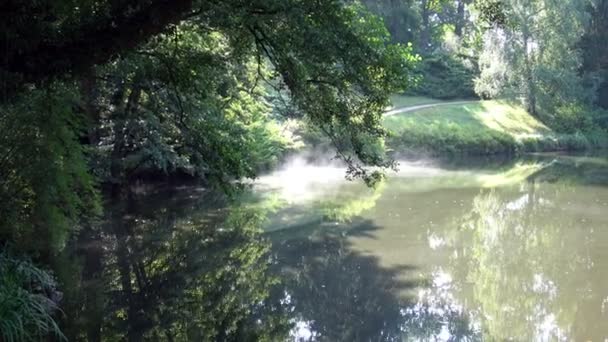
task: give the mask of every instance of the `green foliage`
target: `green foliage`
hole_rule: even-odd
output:
[[[30,341],[37,341],[43,339],[51,333],[60,340],[66,340],[53,317],[59,310],[56,303],[50,298],[57,295],[56,283],[52,275],[46,271],[35,266],[31,261],[20,258],[16,256],[5,247],[0,253],[0,339],[7,342]]]
[[[594,104],[604,109],[608,109],[608,66],[605,62],[608,55],[608,47],[603,38],[608,34],[608,1],[604,0],[592,0],[586,2],[586,11],[589,15],[588,22],[585,28],[585,32],[579,44],[582,54],[582,65],[581,70],[591,82],[587,85],[591,93],[595,95]]]
[[[447,1],[441,0],[421,0],[399,1],[367,0],[362,2],[374,13],[382,17],[394,41],[413,44],[414,50],[423,56],[417,72],[421,77],[414,88],[408,89],[408,94],[415,94],[439,99],[466,98],[475,97],[472,81],[478,73],[476,63],[476,52],[473,48],[477,33],[470,15],[470,0]]]
[[[475,3],[475,9],[479,12],[480,16],[480,20],[488,25],[493,25],[502,26],[507,25],[508,21],[508,16],[505,10],[505,4],[500,0],[477,0]]]
[[[486,32],[480,59],[481,76],[476,79],[476,90],[480,96],[487,98],[505,97],[515,100],[521,100],[528,112],[548,123],[552,120],[555,112],[560,106],[569,106],[573,103],[589,103],[591,96],[583,85],[583,80],[579,71],[581,64],[581,52],[577,45],[583,34],[586,15],[582,1],[576,0],[560,1],[510,0],[497,3],[499,7],[498,11],[508,18],[507,24],[495,26]]]
[[[423,58],[418,70],[422,78],[417,86],[412,89],[407,93],[439,99],[452,99],[475,98],[476,96],[474,89],[473,79],[476,73],[472,66],[466,67],[462,60],[450,54],[444,53],[437,53]]]
[[[351,168],[347,176],[355,178],[363,175],[355,173],[363,171],[355,166],[359,163],[375,165],[393,166],[387,160],[385,149],[385,142],[384,133],[380,137],[370,133],[352,131],[347,127],[337,124],[330,127],[319,127],[306,120],[301,122],[300,126],[294,133],[300,137],[307,147],[311,147],[318,153],[322,154],[335,153],[337,148],[337,157],[342,159],[350,164]],[[380,174],[374,173],[368,173],[365,180],[373,184],[381,178]],[[357,159],[353,159],[350,155],[356,155]]]
[[[577,104],[569,104],[556,108],[553,120],[551,120],[551,127],[558,132],[562,133],[573,134],[577,132],[585,132],[591,130],[593,125],[593,121],[592,117],[589,113],[587,108]]]
[[[395,42],[400,43],[418,42],[417,32],[420,24],[419,12],[416,9],[417,1],[411,0],[400,1],[380,0],[363,0],[362,3],[373,13],[381,17],[391,35],[391,39]]]
[[[99,211],[98,199],[94,181],[88,172],[83,148],[77,139],[81,131],[81,118],[73,112],[70,100],[74,97],[71,89],[62,85],[55,85],[46,90],[33,91],[15,104],[0,108],[0,130],[6,133],[0,139],[0,180],[0,239],[13,242],[17,247],[25,250],[54,251],[62,247],[69,233],[84,222],[93,218]]]
[[[359,7],[334,0],[314,2],[297,0],[230,1],[135,1],[127,3],[77,0],[65,2],[43,1],[22,5],[10,0],[3,8],[1,45],[6,48],[0,68],[0,129],[5,133],[0,139],[0,241],[12,241],[17,250],[30,252],[44,260],[62,248],[72,231],[91,226],[100,206],[93,175],[116,191],[138,177],[189,174],[230,190],[236,179],[255,177],[259,172],[275,165],[290,143],[280,132],[267,102],[267,86],[278,88],[278,94],[286,94],[297,111],[345,146],[339,155],[352,166],[349,174],[373,183],[382,177],[376,170],[370,172],[360,164],[389,165],[372,142],[385,136],[380,121],[391,94],[404,89],[412,82],[409,72],[417,61],[411,47],[392,45],[382,22]],[[238,302],[247,296],[261,302],[266,290],[247,286],[271,281],[262,274],[261,262],[266,250],[248,236],[240,240],[236,233],[227,237],[244,243],[236,248],[251,257],[241,258],[239,251],[218,258],[218,264],[230,265],[223,269],[204,269],[194,282],[199,288],[224,280],[240,291],[208,293],[188,288],[181,297],[198,316],[190,331],[189,317],[178,322],[180,334],[197,339],[212,339],[227,332],[237,335],[238,329],[232,322],[243,320],[251,306]],[[146,271],[164,277],[164,271],[180,264],[179,260],[165,260],[165,270],[153,265]],[[226,310],[200,305],[200,301],[223,297]],[[189,236],[205,249],[211,236]],[[241,266],[253,272],[234,279],[233,269]],[[128,264],[121,274],[125,279],[131,277]],[[235,317],[211,317],[227,311]],[[118,236],[116,244],[128,243]]]
[[[210,25],[218,28],[212,32],[200,27],[196,20],[187,21],[175,28],[175,32],[158,36],[135,52],[126,55],[120,60],[95,71],[103,82],[97,83],[98,99],[97,114],[104,128],[97,128],[101,143],[95,150],[96,164],[106,168],[99,173],[106,180],[117,183],[146,174],[181,173],[193,174],[224,185],[237,178],[250,178],[276,164],[292,142],[280,132],[272,121],[284,113],[269,107],[266,99],[273,97],[273,106],[283,95],[298,114],[307,115],[307,120],[337,141],[343,141],[346,147],[339,153],[363,179],[368,174],[359,163],[383,166],[388,164],[377,152],[366,147],[368,141],[383,137],[384,133],[379,123],[383,108],[388,105],[390,94],[405,87],[411,81],[407,72],[418,59],[412,55],[411,47],[390,45],[387,33],[380,21],[356,5],[346,6],[336,1],[325,1],[321,6],[295,1],[292,5],[282,2],[265,4],[276,7],[269,16],[252,17],[248,9],[229,3],[216,9],[232,21],[212,19]]]

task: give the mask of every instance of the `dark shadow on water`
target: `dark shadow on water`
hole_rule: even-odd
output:
[[[445,307],[438,311],[404,293],[424,287],[425,283],[407,276],[416,272],[415,268],[407,265],[390,268],[381,266],[377,258],[353,251],[348,236],[373,238],[373,232],[380,228],[372,222],[356,218],[348,225],[312,224],[295,237],[286,232],[264,235],[259,229],[265,217],[263,213],[242,208],[228,209],[223,201],[208,193],[192,189],[182,189],[145,196],[130,196],[113,202],[107,207],[105,220],[100,226],[83,229],[55,261],[55,268],[64,290],[62,327],[70,341],[259,341],[307,340],[314,341],[399,341],[410,338],[431,339],[447,329],[453,337],[476,339],[465,314]]]
[[[178,191],[159,196],[122,199],[107,208],[105,222],[99,227],[84,229],[58,259],[56,269],[65,291],[62,307],[65,313],[63,328],[70,341],[97,341],[116,340],[139,341],[234,341],[279,340],[287,336],[290,326],[288,313],[283,311],[280,302],[269,302],[269,296],[279,280],[268,272],[270,244],[262,238],[259,229],[259,219],[255,212],[224,209],[208,194],[193,195],[187,191]]]
[[[273,269],[283,279],[284,296],[292,307],[297,323],[295,331],[301,341],[378,341],[431,340],[438,338],[444,331],[448,331],[449,341],[478,340],[479,334],[471,328],[466,314],[453,309],[446,303],[421,303],[416,295],[417,290],[425,288],[427,281],[416,279],[417,268],[411,265],[388,267],[381,266],[377,257],[354,251],[348,237],[370,237],[372,232],[380,228],[371,221],[355,218],[351,229],[336,228],[332,230],[322,226],[308,227],[313,233],[307,238],[289,238],[284,232],[279,236],[273,236]]]

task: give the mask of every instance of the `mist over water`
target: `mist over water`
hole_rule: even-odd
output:
[[[261,176],[254,181],[254,191],[258,193],[271,193],[290,203],[303,203],[312,201],[336,192],[340,189],[346,187],[365,193],[368,189],[361,179],[350,180],[346,179],[347,167],[344,162],[328,155],[318,156],[311,158],[311,154],[301,154],[290,158],[274,171]],[[456,173],[441,168],[430,160],[399,160],[397,170],[387,169],[383,170],[388,178],[427,178]]]
[[[275,171],[262,176],[252,184],[253,196],[247,196],[234,207],[227,207],[211,193],[197,188],[180,187],[156,194],[142,194],[137,200],[108,207],[108,223],[66,250],[86,258],[86,271],[70,279],[101,270],[103,275],[65,294],[73,317],[87,317],[86,321],[65,323],[78,334],[87,325],[101,324],[96,312],[110,318],[103,331],[106,339],[130,332],[120,313],[135,309],[147,318],[147,325],[131,325],[141,334],[165,328],[164,323],[145,303],[160,304],[167,315],[181,314],[184,303],[193,303],[189,310],[201,310],[205,313],[225,310],[226,293],[256,310],[269,309],[251,320],[255,327],[260,317],[290,323],[289,338],[275,341],[431,341],[554,341],[601,341],[607,338],[608,246],[608,159],[604,157],[547,156],[484,164],[472,159],[449,164],[427,160],[400,160],[398,172],[387,170],[387,179],[372,190],[359,180],[345,180],[346,166],[337,160],[300,155],[289,159]],[[121,267],[139,270],[143,264],[147,281],[124,279],[124,283],[135,284],[137,292],[121,286]],[[108,298],[96,311],[82,311],[84,298]],[[188,283],[203,273],[217,276],[222,282]],[[261,306],[256,293],[268,293],[267,306]],[[201,301],[200,293],[218,294]],[[265,280],[274,277],[278,282],[270,284]]]
[[[447,165],[427,160],[400,160],[398,172],[387,171],[387,180],[376,190],[367,189],[363,182],[344,180],[345,167],[337,163],[312,162],[295,158],[259,181],[257,191],[277,191],[289,203],[270,218],[268,234],[273,237],[275,249],[285,256],[278,262],[286,268],[301,270],[308,282],[303,289],[294,284],[292,296],[316,309],[300,308],[302,316],[293,332],[294,336],[322,336],[343,331],[346,326],[371,339],[385,330],[374,332],[373,322],[380,321],[406,334],[416,335],[416,327],[424,326],[421,340],[525,340],[534,341],[603,340],[608,334],[602,323],[607,317],[604,308],[607,282],[605,244],[608,239],[604,212],[608,199],[605,158],[580,158],[552,155],[479,166],[477,162]],[[590,289],[583,304],[576,290],[581,286]],[[359,317],[342,317],[352,309]],[[361,322],[361,330],[351,325],[352,321]],[[309,244],[319,244],[318,250],[310,250]],[[382,306],[380,312],[369,309]]]
[[[274,171],[261,176],[253,182],[253,188],[256,193],[263,194],[271,193],[290,203],[301,203],[310,202],[348,188],[355,191],[354,196],[363,196],[367,188],[361,179],[350,180],[346,179],[347,169],[346,163],[327,154],[314,155],[307,153],[293,156],[286,161]],[[403,191],[414,192],[425,191],[435,187],[457,188],[471,186],[490,187],[518,182],[521,178],[546,166],[548,162],[515,163],[509,172],[503,172],[499,169],[475,169],[464,167],[447,167],[436,160],[428,159],[401,159],[397,161],[397,169],[383,169],[389,184],[399,184],[404,186]]]

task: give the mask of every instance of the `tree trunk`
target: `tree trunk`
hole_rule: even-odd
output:
[[[97,91],[97,84],[93,68],[89,68],[81,77],[79,86],[83,104],[83,108],[88,119],[87,126],[88,143],[92,146],[96,146],[99,141],[97,127],[99,127],[100,115],[99,108],[97,105],[98,96]]]
[[[523,40],[524,70],[525,94],[526,110],[533,116],[537,117],[537,104],[535,84],[532,69],[532,63],[529,48],[529,42],[530,38],[529,29],[526,23],[522,29]]]
[[[114,145],[111,154],[111,164],[110,169],[113,186],[112,192],[115,197],[120,193],[119,185],[123,182],[123,168],[122,161],[125,151],[126,139],[127,139],[125,130],[128,118],[134,113],[136,112],[141,95],[141,82],[139,82],[139,78],[136,76],[133,81],[133,85],[131,88],[126,105],[123,110],[119,110],[114,120],[115,121],[114,134]]]
[[[465,0],[458,0],[457,5],[457,14],[455,24],[455,33],[458,37],[462,37],[464,25],[465,23]]]
[[[421,2],[422,14],[421,12],[422,22],[422,29],[420,39],[420,47],[422,51],[428,51],[430,48],[431,33],[430,22],[430,7],[429,0],[422,0]]]

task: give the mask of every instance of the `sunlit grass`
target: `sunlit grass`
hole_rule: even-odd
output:
[[[474,115],[482,124],[491,129],[513,135],[517,137],[524,135],[543,135],[552,134],[551,129],[525,111],[522,107],[511,105],[507,103],[495,101],[484,101],[477,106],[482,107],[474,110]]]
[[[473,103],[447,104],[384,117],[383,125],[393,134],[386,143],[390,150],[398,152],[412,152],[435,155],[469,154],[474,155],[507,154],[512,155],[524,152],[570,151],[608,146],[608,140],[580,133],[572,134],[559,134],[525,111],[521,106],[501,101],[482,101]]]
[[[457,125],[461,128],[475,130],[486,129],[508,134],[514,137],[552,134],[551,130],[537,119],[530,115],[521,107],[498,101],[482,101],[478,103],[447,105],[438,107],[422,109],[417,111],[390,116],[384,119],[386,127],[395,132],[412,129],[418,129],[423,130],[430,125]]]

